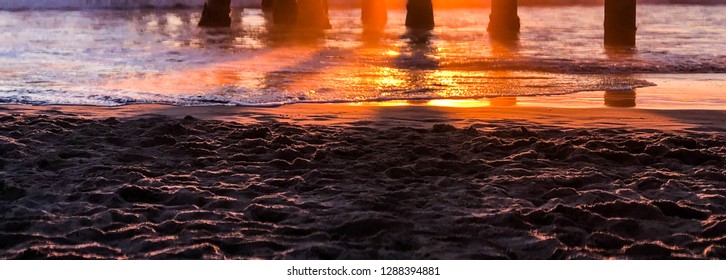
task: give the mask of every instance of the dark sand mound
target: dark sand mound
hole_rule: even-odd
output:
[[[726,138],[722,135],[615,129],[572,129],[534,124],[514,128],[490,124],[461,129],[446,125],[432,125],[432,129],[400,128],[300,126],[282,123],[245,124],[191,119],[92,120],[39,116],[4,116],[0,123],[0,258],[154,258],[423,259],[522,259],[625,258],[726,258]]]

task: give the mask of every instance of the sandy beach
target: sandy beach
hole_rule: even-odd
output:
[[[385,107],[380,104],[302,104],[272,108],[226,107],[182,107],[143,105],[105,108],[85,106],[0,106],[0,259],[72,258],[127,259],[614,259],[726,258],[726,111],[714,110],[653,110],[617,108],[577,109],[520,106],[463,108],[414,105]]]

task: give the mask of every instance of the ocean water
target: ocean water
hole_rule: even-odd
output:
[[[489,9],[483,8],[436,10],[437,28],[431,32],[411,32],[404,27],[405,10],[389,10],[389,21],[384,33],[364,32],[360,23],[360,11],[356,9],[330,9],[332,30],[320,31],[273,27],[270,18],[256,8],[234,9],[232,28],[205,29],[195,26],[200,16],[199,1],[16,1],[0,0],[0,104],[69,104],[111,106],[152,103],[178,105],[224,105],[267,106],[305,102],[331,102],[436,99],[473,99],[487,97],[557,95],[588,91],[621,91],[657,85],[651,75],[706,75],[709,84],[726,85],[726,6],[672,5],[639,5],[637,49],[607,49],[602,42],[602,6],[521,7],[522,30],[518,41],[501,42],[491,39],[486,31]],[[723,102],[725,96],[704,97],[709,102]]]

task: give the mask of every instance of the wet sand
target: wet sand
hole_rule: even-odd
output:
[[[0,258],[243,259],[614,259],[726,258],[726,112],[715,110],[572,109],[539,107],[504,107],[462,108],[421,106],[366,106],[301,104],[276,108],[129,106],[114,108],[57,106],[38,107],[0,106],[0,240]]]

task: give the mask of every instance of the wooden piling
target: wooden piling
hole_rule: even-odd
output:
[[[292,25],[296,24],[298,15],[298,5],[296,0],[275,0],[273,7],[273,23],[277,25]]]
[[[434,19],[432,0],[407,0],[407,7],[406,26],[410,28],[417,29],[433,29],[435,25]]]
[[[272,12],[274,7],[274,0],[262,0],[261,4],[261,8],[263,12],[267,13],[268,12]]]
[[[328,7],[327,0],[297,0],[298,9],[297,24],[299,27],[318,29],[327,29],[331,28],[328,13]]]
[[[205,4],[203,9],[201,18],[198,25],[204,27],[227,27],[231,26],[231,19],[230,15],[231,9],[231,0],[207,0]]]
[[[517,0],[492,0],[492,5],[489,24],[487,30],[495,37],[515,37],[519,34],[520,28],[520,19],[518,15],[518,5]]]
[[[388,17],[387,12],[386,0],[363,0],[362,5],[361,18],[364,28],[371,28],[378,29],[382,28],[386,25]]]
[[[636,45],[636,0],[606,0],[605,2],[604,43],[607,45],[632,47]]]

